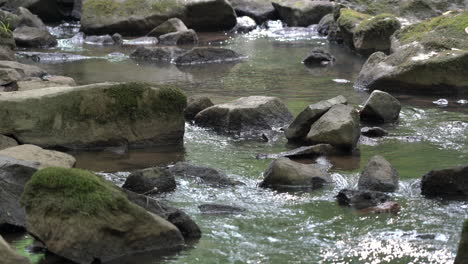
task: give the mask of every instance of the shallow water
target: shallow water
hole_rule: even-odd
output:
[[[112,151],[72,153],[78,158],[77,167],[118,174],[109,174],[118,183],[122,183],[127,171],[184,160],[220,169],[246,185],[233,188],[214,188],[179,178],[177,190],[160,198],[184,209],[202,228],[203,236],[200,242],[172,256],[160,258],[144,256],[129,262],[147,264],[162,263],[453,263],[463,220],[468,217],[468,202],[443,202],[425,199],[420,196],[419,178],[431,169],[468,164],[468,105],[456,104],[457,100],[468,98],[447,98],[450,104],[445,108],[431,103],[440,98],[432,97],[397,95],[403,105],[399,123],[385,127],[391,134],[383,139],[361,138],[358,153],[348,157],[321,157],[316,161],[330,165],[335,184],[313,192],[280,193],[257,187],[270,160],[255,160],[255,154],[280,152],[290,148],[283,137],[274,142],[267,143],[260,141],[229,138],[186,124],[185,146],[132,150],[122,155]],[[177,83],[189,95],[196,94],[207,95],[217,103],[248,95],[268,95],[281,97],[295,116],[308,104],[343,94],[353,106],[361,105],[368,96],[368,92],[355,90],[352,83],[365,60],[342,47],[330,45],[311,29],[298,34],[278,27],[277,30],[258,30],[247,35],[206,34],[201,36],[203,45],[225,46],[245,55],[249,58],[239,63],[179,67],[169,64],[160,65],[133,61],[127,58],[134,47],[99,47],[86,45],[78,47],[65,44],[48,52],[70,52],[91,58],[70,62],[39,64],[51,73],[73,77],[81,84],[105,81],[143,81]],[[399,171],[401,179],[400,190],[393,196],[403,207],[398,215],[363,215],[338,206],[333,198],[341,188],[356,186],[359,173],[371,156],[381,154]],[[318,46],[326,47],[336,58],[336,65],[320,68],[308,68],[300,63],[310,49]],[[247,209],[244,214],[211,216],[200,214],[197,205],[212,202],[238,206]],[[14,245],[25,254],[24,245],[28,239],[16,238]],[[36,264],[41,255],[29,254]],[[346,83],[335,79],[351,80]]]

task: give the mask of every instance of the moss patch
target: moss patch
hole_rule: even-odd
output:
[[[379,32],[386,32],[390,30],[394,30],[400,27],[400,23],[399,22],[394,15],[385,13],[376,16],[370,19],[367,19],[362,22],[356,27],[355,32],[363,31],[367,31],[371,30]]]
[[[157,92],[157,96],[154,99],[152,103],[153,109],[154,112],[159,113],[165,115],[169,115],[183,113],[184,110],[187,104],[187,98],[183,92],[180,89],[173,86],[168,85],[160,88],[161,89]]]
[[[340,27],[342,27],[351,32],[353,31],[353,29],[363,21],[370,18],[372,16],[365,14],[346,8],[344,8],[340,10],[340,15],[337,21]]]

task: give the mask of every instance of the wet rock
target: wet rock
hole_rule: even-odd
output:
[[[305,139],[309,144],[329,144],[333,146],[344,150],[351,151],[356,147],[360,135],[359,122],[359,116],[356,110],[353,107],[340,104],[335,105],[311,126],[310,130]]]
[[[16,59],[14,51],[9,47],[5,46],[0,46],[0,60],[6,60],[15,61]]]
[[[188,29],[184,23],[183,22],[183,21],[178,18],[171,18],[156,27],[147,34],[147,36],[153,37],[157,37],[170,33],[183,31],[187,31]]]
[[[242,33],[247,33],[255,29],[256,29],[257,25],[255,21],[251,18],[247,16],[243,16],[241,17],[237,17],[237,22],[236,26],[232,29],[233,32]]]
[[[174,165],[168,168],[169,172],[176,177],[188,178],[192,178],[196,179],[201,183],[202,183],[214,186],[230,186],[237,185],[238,183],[229,178],[227,175],[215,169],[191,164],[184,162],[179,162]]]
[[[17,55],[23,58],[25,58],[37,63],[41,62],[42,63],[57,63],[70,62],[88,59],[93,58],[86,56],[69,53],[57,53],[37,52],[33,52],[27,51],[25,52],[17,52]]]
[[[56,87],[19,92],[5,93],[0,96],[0,119],[4,121],[0,129],[0,134],[6,134],[14,136],[20,143],[39,145],[45,147],[57,147],[77,149],[101,148],[118,145],[124,142],[131,147],[159,145],[181,144],[183,140],[185,122],[183,112],[186,105],[186,96],[175,86],[160,86],[141,83],[102,83],[72,87]]]
[[[455,259],[454,264],[464,264],[468,263],[468,220],[465,220],[463,226],[461,234],[460,241],[458,247],[458,251]]]
[[[326,184],[331,182],[331,178],[325,168],[319,165],[313,164],[302,164],[291,160],[287,158],[279,158],[271,163],[268,168],[264,173],[264,180],[260,183],[260,187],[277,189],[288,188],[304,188],[317,189],[322,187]]]
[[[335,57],[321,48],[314,48],[310,53],[302,62],[307,66],[316,66],[332,64],[335,60]]]
[[[4,135],[0,135],[0,150],[7,149],[5,148],[13,147],[18,145],[18,142],[14,139],[10,137]]]
[[[318,1],[296,0],[274,0],[272,3],[274,8],[278,13],[281,20],[285,22],[289,26],[300,26],[304,27],[313,24],[317,24],[321,20],[323,16],[333,12],[334,3],[326,1]]]
[[[50,34],[47,30],[31,27],[25,26],[16,28],[13,32],[13,35],[17,46],[21,47],[38,48],[45,48],[52,47],[57,45],[57,41],[55,37]]]
[[[18,27],[24,26],[37,28],[40,29],[45,30],[47,29],[45,25],[39,17],[31,13],[28,9],[23,7],[19,7],[15,13],[19,16],[19,20]]]
[[[364,127],[362,128],[361,129],[361,135],[363,135],[369,137],[382,137],[388,135],[388,131],[379,127]]]
[[[163,250],[176,249],[184,243],[184,239],[178,228],[158,215],[150,213],[144,209],[129,201],[125,193],[111,183],[106,181],[90,172],[78,169],[46,168],[35,173],[25,188],[21,201],[25,208],[27,217],[27,231],[47,245],[48,251],[78,263],[91,263],[95,261],[106,262],[124,256],[156,250]]]
[[[76,84],[73,78],[62,76],[51,76],[43,79],[35,77],[25,79],[17,82],[17,91],[23,91],[53,87],[68,86],[75,86]]]
[[[343,189],[338,194],[336,197],[338,204],[342,206],[346,206],[351,207],[358,210],[375,207],[391,200],[390,196],[382,192],[357,190]]]
[[[335,21],[332,13],[326,15],[319,21],[318,26],[318,33],[321,35],[326,36],[329,34],[330,28],[331,26],[335,24]]]
[[[397,31],[401,26],[400,23],[394,15],[388,14],[381,14],[376,16],[362,22],[357,27],[354,31],[353,38],[354,47],[356,51],[362,54],[369,55],[374,52],[379,51],[388,52],[391,46],[391,42],[390,38],[396,30]]]
[[[347,99],[341,95],[336,97],[307,106],[293,121],[286,130],[285,133],[286,138],[290,141],[303,141],[307,135],[313,123],[319,119],[323,115],[333,106],[337,104],[347,104]]]
[[[261,133],[262,130],[271,130],[276,127],[281,127],[289,123],[292,118],[291,114],[285,105],[277,97],[255,96],[243,97],[228,103],[215,105],[208,108],[198,113],[195,117],[194,123],[202,127],[210,128],[219,133],[235,134],[239,135],[246,134],[254,134]]]
[[[0,155],[0,227],[11,226],[24,228],[26,225],[26,215],[24,209],[20,204],[20,198],[26,183],[37,170],[39,166],[39,164],[35,162],[24,161]]]
[[[362,172],[360,176],[358,186],[359,190],[367,190],[385,192],[393,192],[398,189],[399,177],[398,173],[389,162],[381,156],[377,155],[371,158]]]
[[[118,33],[114,33],[112,36],[113,42],[114,40],[115,45],[122,45],[124,41],[122,35]]]
[[[214,105],[212,101],[207,97],[201,96],[192,96],[188,98],[188,102],[187,106],[184,111],[186,121],[190,121],[194,120],[194,119],[197,114],[205,109]]]
[[[228,62],[240,60],[244,58],[244,56],[237,53],[229,49],[214,47],[198,47],[190,50],[184,53],[177,57],[174,61],[176,64],[183,65],[197,64],[214,63]]]
[[[29,264],[30,262],[27,258],[22,256],[15,252],[15,250],[9,246],[7,242],[5,241],[1,235],[0,236],[0,254],[2,257],[2,264]]]
[[[142,60],[160,62],[171,62],[181,54],[185,52],[184,50],[174,47],[138,47],[135,51],[130,54],[130,58],[137,60]]]
[[[111,46],[116,44],[112,36],[108,35],[102,35],[98,36],[86,36],[84,40],[84,43],[91,45],[92,45]]]
[[[308,146],[304,146],[288,151],[278,153],[268,154],[263,153],[261,154],[257,154],[256,157],[258,159],[277,159],[282,157],[286,157],[290,158],[295,157],[314,156],[327,155],[336,154],[338,151],[332,146],[328,144],[317,144],[319,145]]]
[[[54,167],[59,167],[70,168],[74,166],[77,160],[72,156],[68,154],[56,151],[50,150],[46,150],[34,145],[26,144],[24,145],[15,146],[1,150],[0,151],[0,155],[10,157],[15,159],[40,163],[39,168]]]
[[[76,86],[76,83],[74,79],[70,77],[65,76],[51,75],[47,75],[42,78],[44,81],[51,82],[57,85],[66,86]]]
[[[198,44],[198,37],[195,31],[190,29],[191,30],[180,31],[169,33],[162,35],[159,37],[159,41],[161,45],[194,45]]]
[[[346,8],[342,8],[339,12],[339,16],[337,20],[336,19],[339,29],[339,38],[343,39],[344,44],[354,50],[354,33],[356,28],[364,21],[372,17],[370,15],[364,14],[351,9]]]
[[[198,207],[203,214],[221,215],[228,214],[240,214],[246,211],[246,209],[234,206],[225,205],[219,204],[203,204],[199,206]]]
[[[396,98],[389,94],[385,92],[377,90],[374,90],[370,96],[364,104],[363,108],[360,112],[360,119],[366,122],[383,123],[390,123],[394,122],[399,118],[399,114],[401,109],[401,104]]]
[[[247,16],[253,18],[257,24],[261,24],[269,20],[274,20],[279,19],[272,5],[270,0],[230,0],[231,3],[236,12],[238,17]]]
[[[148,168],[146,169],[140,170],[132,172],[127,178],[122,188],[127,189],[136,193],[143,194],[157,194],[174,191],[176,188],[176,182],[174,176],[165,169],[161,168]]]
[[[159,43],[159,40],[155,37],[142,37],[138,38],[129,40],[124,40],[123,43],[125,45],[155,45]]]
[[[421,190],[423,195],[430,198],[436,198],[438,197],[446,199],[461,200],[468,200],[468,166],[461,166],[450,168],[437,170],[433,170],[429,172],[422,177],[421,184]]]
[[[371,213],[374,214],[380,214],[387,213],[396,214],[401,210],[401,206],[396,202],[392,201],[389,201],[382,203],[375,206],[359,210],[360,213],[364,213],[367,214]]]

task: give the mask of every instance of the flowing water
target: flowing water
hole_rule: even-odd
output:
[[[121,154],[109,151],[72,153],[78,160],[77,167],[104,172],[120,185],[131,170],[184,160],[222,170],[246,185],[227,188],[214,188],[185,179],[177,179],[177,190],[160,198],[186,211],[202,227],[203,237],[199,242],[182,251],[167,257],[139,256],[118,263],[342,263],[453,263],[463,220],[468,217],[468,202],[447,202],[425,199],[420,194],[420,177],[431,169],[468,164],[468,105],[457,104],[456,101],[467,98],[447,98],[449,105],[443,108],[434,104],[438,97],[397,95],[403,105],[398,124],[386,126],[391,135],[382,139],[361,138],[358,152],[348,157],[321,157],[314,161],[330,165],[335,184],[317,191],[282,193],[257,187],[270,160],[255,160],[256,153],[273,153],[290,149],[282,135],[277,141],[266,143],[258,140],[245,140],[220,136],[206,130],[187,124],[184,146],[134,150]],[[84,56],[65,62],[38,63],[51,73],[73,77],[80,84],[108,81],[142,81],[176,83],[188,94],[206,95],[218,103],[249,95],[267,95],[281,98],[295,116],[308,104],[343,94],[354,107],[362,104],[368,96],[368,92],[355,90],[352,83],[365,60],[341,47],[329,44],[312,29],[297,31],[283,29],[276,23],[274,29],[258,30],[246,35],[206,34],[201,35],[203,45],[225,46],[249,57],[238,63],[181,67],[132,61],[128,56],[135,47],[116,47],[76,46],[63,39],[60,47],[46,52],[65,52]],[[334,198],[340,189],[356,186],[359,173],[371,157],[378,154],[384,156],[399,172],[401,180],[399,191],[393,195],[403,208],[398,215],[375,215],[361,214],[338,206]],[[313,47],[323,47],[336,56],[336,65],[309,69],[300,62]],[[218,203],[246,208],[246,212],[238,215],[203,215],[197,207],[205,203]],[[32,240],[28,237],[10,238],[20,253],[27,255],[36,263],[48,263],[42,255],[28,252],[25,246]],[[22,60],[28,63],[36,63],[28,59]]]

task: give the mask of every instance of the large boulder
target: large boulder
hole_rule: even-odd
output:
[[[2,264],[28,264],[31,262],[25,257],[20,255],[13,250],[3,238],[4,237],[0,236],[0,254],[2,257]]]
[[[238,134],[254,134],[258,133],[262,130],[270,130],[276,127],[281,127],[289,123],[292,119],[292,115],[284,104],[277,97],[255,96],[243,97],[231,102],[212,106],[202,111],[195,116],[195,124],[212,129],[219,133]]]
[[[364,54],[370,54],[377,51],[381,51],[388,52],[391,46],[391,42],[390,38],[394,33],[397,30],[401,27],[400,23],[394,15],[388,14],[381,14],[376,16],[362,22],[354,29],[353,40],[354,47],[357,52]]]
[[[11,226],[24,228],[26,225],[26,214],[24,209],[20,204],[20,198],[26,183],[37,170],[39,166],[38,163],[19,160],[12,158],[0,155],[0,227]]]
[[[18,14],[19,20],[18,27],[23,26],[33,27],[45,30],[47,29],[45,25],[41,19],[37,16],[31,13],[28,9],[20,6],[16,12],[17,16]]]
[[[258,24],[262,24],[268,20],[273,20],[277,19],[277,15],[273,6],[272,5],[270,0],[230,0],[230,1],[238,16],[247,16],[253,18]]]
[[[197,33],[193,30],[189,29],[191,30],[180,31],[168,33],[163,35],[159,36],[159,43],[162,45],[194,45],[198,44],[198,38]]]
[[[310,144],[321,144],[319,143],[329,144],[333,146],[344,150],[351,151],[355,148],[360,137],[359,120],[359,116],[357,111],[353,107],[341,104],[336,104],[311,126],[310,130],[306,136],[305,141]]]
[[[339,16],[337,20],[336,20],[338,25],[340,37],[347,46],[354,49],[354,32],[361,22],[365,21],[372,17],[370,15],[361,13],[351,9],[345,8],[341,8],[339,11]]]
[[[424,175],[421,180],[421,190],[423,195],[430,198],[436,198],[438,197],[446,199],[463,200],[468,200],[468,166],[461,166],[459,167],[449,168],[447,169],[433,170]]]
[[[303,164],[293,161],[288,158],[279,158],[271,163],[268,168],[264,173],[264,180],[260,183],[260,187],[279,188],[279,189],[286,188],[304,188],[317,189],[328,183],[331,183],[331,178],[325,168],[319,165],[313,164]]]
[[[454,264],[464,264],[468,263],[468,219],[464,221],[464,222],[461,234],[460,241],[458,247],[458,251],[455,259]]]
[[[0,135],[0,150],[2,150],[8,148],[13,147],[18,145],[18,143],[15,139],[2,135]]]
[[[192,121],[198,113],[209,107],[213,106],[214,105],[212,101],[207,97],[201,96],[192,96],[188,98],[188,101],[186,109],[184,110],[185,118],[188,121]]]
[[[16,28],[13,32],[13,35],[16,43],[19,47],[38,48],[46,48],[56,46],[57,42],[56,38],[52,35],[46,30],[33,27],[25,26]]]
[[[48,147],[56,146],[73,149],[88,148],[98,148],[113,145],[127,144],[132,147],[154,145],[182,144],[184,132],[184,118],[183,111],[186,105],[186,97],[179,89],[173,86],[161,85],[157,86],[143,83],[103,83],[74,87],[57,87],[2,94],[0,98],[0,114],[3,124],[0,129],[0,134],[7,134],[12,135],[21,143],[28,143]]]
[[[274,9],[278,12],[280,19],[286,23],[289,27],[297,26],[306,27],[313,24],[316,24],[326,15],[333,12],[334,3],[329,1],[320,1],[298,0],[275,0],[272,2]]]
[[[118,32],[125,35],[144,35],[171,18],[179,18],[190,28],[197,30],[207,31],[228,30],[235,26],[236,22],[236,15],[230,3],[226,0],[191,0],[185,1],[163,0],[158,1],[148,0],[135,1],[131,0],[83,0],[82,14],[81,21],[83,31],[88,34],[110,34]]]
[[[175,59],[174,60],[175,63],[181,65],[199,64],[214,63],[229,62],[236,61],[240,60],[244,58],[244,56],[236,52],[229,49],[224,48],[212,47],[196,47],[182,54]]]
[[[382,123],[388,123],[395,122],[399,118],[399,114],[401,109],[401,105],[399,101],[391,95],[387,93],[378,90],[374,90],[370,96],[364,104],[364,106],[360,113],[361,120],[369,122]]]
[[[174,177],[187,178],[192,178],[201,183],[207,184],[213,186],[221,187],[237,185],[239,183],[229,178],[225,173],[224,173],[212,168],[190,164],[185,162],[179,162],[169,167],[168,170]]]
[[[323,115],[333,106],[337,104],[347,104],[347,99],[341,95],[336,97],[316,103],[310,105],[305,108],[293,121],[286,130],[285,133],[286,138],[290,141],[303,141],[307,135],[310,130],[311,125],[316,121]]]
[[[156,37],[158,37],[165,34],[182,31],[187,31],[188,29],[184,23],[183,22],[183,21],[177,18],[171,18],[156,27],[147,34],[147,36]]]
[[[132,191],[136,193],[145,194],[149,193],[154,194],[158,194],[172,191],[176,189],[176,182],[174,176],[170,172],[163,168],[149,168],[132,172],[127,178],[122,188]]]
[[[393,192],[398,189],[399,179],[399,175],[398,173],[389,162],[379,155],[378,155],[371,158],[362,172],[359,179],[358,186],[359,190],[367,190],[385,192]]]
[[[0,155],[10,157],[15,159],[39,163],[39,168],[54,167],[58,167],[71,168],[76,164],[76,159],[72,156],[68,154],[62,152],[51,150],[46,150],[34,145],[25,144],[25,145],[14,146],[6,149],[0,150]]]
[[[27,216],[27,231],[46,245],[48,251],[78,263],[91,263],[95,261],[106,262],[123,256],[150,251],[176,249],[184,243],[184,239],[178,228],[158,215],[150,213],[141,207],[129,201],[125,193],[110,183],[90,172],[78,169],[46,168],[35,173],[26,185],[21,201],[25,208]]]

